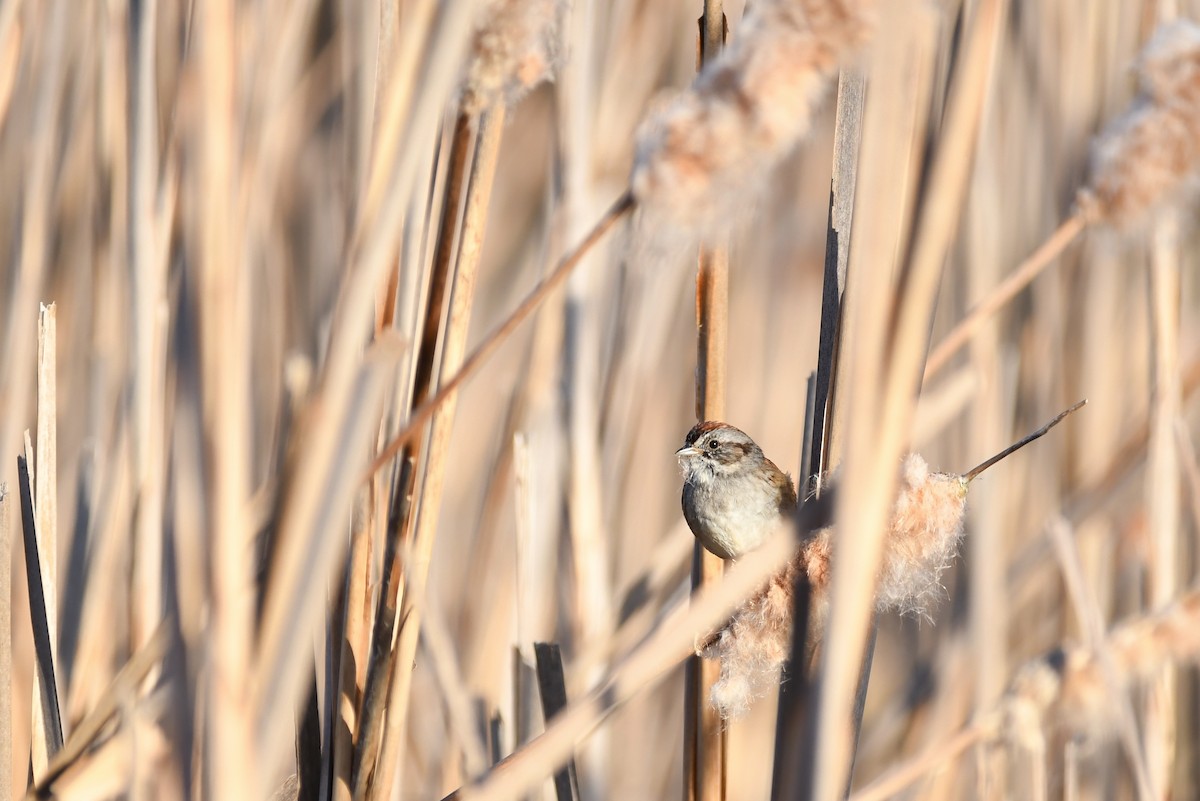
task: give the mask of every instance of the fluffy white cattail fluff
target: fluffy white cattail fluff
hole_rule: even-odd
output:
[[[736,718],[747,711],[751,703],[778,684],[779,671],[790,651],[792,594],[795,570],[804,569],[813,592],[814,623],[823,621],[831,569],[830,562],[836,531],[832,526],[818,532],[805,542],[797,559],[738,610],[704,653],[721,661],[720,678],[711,691],[710,700],[724,718]],[[932,472],[923,458],[913,453],[904,460],[899,493],[893,507],[885,539],[876,602],[878,610],[923,613],[941,589],[940,577],[955,555],[962,535],[968,481],[960,475]]]
[[[512,106],[539,83],[551,78],[561,59],[561,29],[568,5],[564,0],[486,0],[471,46],[471,54],[464,83],[463,106],[466,111],[475,114],[500,99]]]
[[[1165,665],[1200,661],[1200,590],[1194,589],[1161,613],[1133,620],[1117,627],[1106,640],[1111,672],[1107,671],[1099,655],[1090,649],[1075,647],[1061,649],[1023,667],[1010,686],[1002,708],[1007,736],[1013,741],[1027,745],[1036,745],[1043,741],[1051,725],[1075,736],[1101,736],[1111,733],[1118,718],[1119,707],[1113,693],[1124,691],[1138,681],[1152,676]]]
[[[1180,20],[1162,27],[1145,47],[1138,63],[1139,93],[1129,111],[1112,122],[1098,138],[1093,151],[1092,179],[1080,203],[1096,218],[1119,225],[1137,222],[1149,210],[1160,203],[1168,202],[1195,185],[1200,159],[1200,27],[1188,20]]]
[[[741,30],[719,57],[704,68],[691,87],[652,113],[639,130],[631,186],[640,207],[657,225],[687,233],[718,222],[739,207],[768,170],[782,158],[810,128],[813,109],[845,55],[868,36],[871,0],[762,0],[749,5]]]

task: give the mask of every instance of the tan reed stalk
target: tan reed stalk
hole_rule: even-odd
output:
[[[479,781],[452,794],[448,798],[496,801],[516,798],[534,788],[570,757],[577,742],[587,736],[614,710],[643,689],[657,683],[694,652],[696,638],[720,626],[731,612],[773,575],[779,571],[794,552],[795,542],[791,526],[785,526],[762,546],[730,567],[720,582],[707,587],[666,614],[658,627],[629,653],[617,659],[602,683],[566,708],[539,737],[517,751]],[[803,531],[812,530],[828,516],[830,505],[827,499],[804,506],[799,523]]]
[[[54,673],[58,673],[58,619],[57,610],[58,582],[57,559],[57,434],[56,415],[57,402],[56,381],[56,314],[54,304],[40,306],[37,342],[37,455],[30,465],[36,465],[34,506],[37,516],[38,563],[41,575],[43,614],[48,634],[49,657]],[[43,718],[46,709],[36,702],[33,706],[34,728],[49,731],[58,726],[58,746],[62,746],[61,720],[56,724]],[[54,752],[42,753],[40,747],[35,749],[35,766],[40,772],[45,770],[46,761]],[[35,672],[35,698],[39,698],[43,689],[38,686],[46,678]],[[56,674],[50,684],[56,688],[60,685]]]
[[[35,330],[35,303],[41,292],[48,259],[48,244],[56,170],[55,145],[59,140],[62,96],[66,67],[65,33],[69,4],[55,3],[36,8],[33,18],[43,29],[40,59],[34,61],[36,89],[28,139],[31,145],[24,174],[18,265],[12,278],[4,337],[5,346],[0,354],[0,406],[5,410],[0,428],[0,454],[9,455],[20,450],[21,434],[27,418],[28,380],[32,373],[35,348],[30,346],[31,335]],[[2,471],[11,470],[11,462],[5,462]]]
[[[1180,540],[1180,503],[1181,475],[1179,454],[1175,441],[1174,427],[1181,414],[1179,370],[1181,239],[1181,223],[1174,209],[1164,209],[1154,224],[1149,276],[1152,379],[1153,383],[1150,437],[1148,443],[1145,485],[1151,541],[1148,582],[1148,609],[1162,609],[1179,591],[1181,566],[1184,556]],[[1150,684],[1143,706],[1143,766],[1149,775],[1139,781],[1144,798],[1160,798],[1155,789],[1171,787],[1176,749],[1176,707],[1180,689],[1178,672],[1168,665]]]
[[[12,621],[12,559],[11,508],[12,500],[6,484],[0,482],[0,799],[11,799],[13,795],[13,741],[14,723],[12,698],[13,684]]]
[[[729,243],[710,231],[708,245],[702,246],[699,253],[695,287],[696,297],[697,352],[695,405],[697,422],[726,419],[727,390],[726,386],[729,313]],[[720,663],[697,654],[689,658],[685,675],[684,720],[684,801],[723,801],[726,794],[727,772],[727,737],[721,717],[708,700],[720,676]],[[699,21],[699,69],[711,68],[725,46],[727,23],[722,0],[704,0],[703,14]],[[698,540],[694,544],[691,581],[693,594],[706,585],[718,581],[724,571],[724,560],[704,549]]]
[[[410,539],[415,517],[413,511],[423,442],[408,443],[401,458],[401,466],[391,493],[395,507],[389,514],[384,553],[380,595],[371,637],[379,646],[371,649],[364,680],[364,696],[352,777],[352,797],[364,798],[384,733],[381,727],[386,709],[386,683],[394,672],[395,644],[394,636],[406,582],[403,564],[404,544]],[[461,112],[456,117],[450,137],[448,160],[437,234],[426,292],[424,316],[413,376],[411,404],[421,404],[432,391],[437,371],[436,357],[447,333],[443,315],[454,278],[455,247],[464,207],[463,199],[467,189],[468,173],[475,146],[475,119]]]
[[[18,12],[21,2],[13,2],[0,11],[0,53],[4,54],[0,58],[0,121],[7,119],[8,113],[22,53],[22,27],[18,20]]]
[[[252,535],[246,513],[250,482],[250,362],[245,357],[249,342],[250,295],[238,248],[241,233],[230,206],[240,168],[238,140],[235,9],[231,0],[218,0],[198,8],[199,84],[204,111],[200,137],[199,174],[195,189],[200,210],[199,257],[201,368],[208,465],[208,523],[211,546],[211,635],[212,661],[204,731],[204,786],[213,797],[229,798],[246,793],[246,783],[261,772],[246,691],[253,650],[254,599],[252,561],[246,557]]]
[[[57,652],[58,638],[57,589],[58,585],[57,488],[58,475],[57,464],[57,319],[55,303],[40,306],[37,345],[37,436],[35,506],[38,517],[39,555],[45,597],[45,610],[53,652]]]
[[[871,343],[871,332],[862,332],[850,378],[856,398],[848,432],[845,481],[852,489],[839,504],[839,527],[857,534],[853,559],[834,560],[829,627],[822,666],[821,703],[816,712],[816,767],[809,797],[823,801],[845,793],[853,754],[852,732],[847,730],[855,700],[853,686],[864,654],[875,580],[895,477],[893,465],[904,447],[920,383],[934,301],[942,268],[955,233],[998,46],[1004,26],[1006,4],[1001,0],[986,0],[977,6],[967,28],[963,60],[951,87],[945,123],[934,151],[927,192],[917,217],[911,253],[902,273],[888,338]]]
[[[335,801],[349,801],[352,794],[351,780],[356,734],[359,730],[360,710],[369,656],[371,628],[371,596],[373,531],[379,506],[375,502],[376,493],[385,492],[379,476],[360,491],[360,504],[364,495],[367,509],[357,509],[353,519],[349,554],[347,562],[341,652],[339,662],[338,704],[340,725],[335,728],[332,759],[333,783],[332,796]]]
[[[313,453],[326,461],[327,471],[323,482],[313,490],[314,496],[303,496],[312,506],[295,511],[305,514],[303,533],[312,539],[303,541],[309,548],[298,563],[288,564],[289,579],[305,586],[320,586],[316,577],[324,578],[332,568],[327,563],[339,561],[337,537],[321,536],[344,519],[352,504],[356,465],[377,423],[384,394],[400,359],[408,351],[395,335],[385,335],[378,338],[364,357],[362,371],[344,417],[333,430],[311,430],[301,421],[298,430],[307,431],[306,441]],[[271,648],[256,662],[252,691],[257,715],[256,728],[260,743],[277,744],[276,736],[286,743],[291,705],[299,694],[312,632],[316,625],[307,609],[293,609],[290,614],[275,617],[267,607],[261,641]],[[313,603],[319,610],[323,593],[313,592]],[[298,499],[287,508],[303,506]],[[278,683],[286,680],[292,684],[282,687]]]
[[[540,281],[505,320],[484,338],[476,348],[463,360],[462,365],[455,374],[440,384],[437,392],[413,411],[398,434],[381,450],[368,469],[368,475],[386,466],[404,446],[433,415],[442,403],[456,392],[487,360],[504,341],[557,289],[586,254],[618,222],[632,211],[635,201],[627,191],[612,205],[578,245],[560,260],[553,271]]]
[[[859,69],[842,68],[839,78],[835,122],[830,199],[828,216],[817,365],[806,415],[811,417],[811,430],[806,433],[807,461],[803,457],[798,479],[800,495],[822,491],[817,477],[828,473],[840,453],[843,410],[847,400],[839,392],[839,354],[843,348],[843,301],[848,276],[850,239],[853,219],[854,195],[862,136],[865,93],[865,74]],[[794,755],[801,750],[812,676],[808,632],[812,627],[811,586],[797,583],[791,588],[791,650],[783,669],[792,675],[780,686],[772,781],[772,800],[780,801],[797,785],[801,765]],[[802,615],[806,618],[803,631],[795,625]],[[809,578],[796,570],[796,580]],[[865,682],[859,689],[865,695]]]
[[[297,645],[287,634],[294,627],[306,631],[319,624],[323,612],[319,595],[310,592],[305,571],[317,569],[319,586],[325,586],[327,574],[338,565],[341,543],[322,534],[320,518],[334,506],[347,507],[351,499],[328,496],[327,491],[353,492],[357,484],[334,474],[334,453],[344,458],[337,462],[341,469],[352,469],[352,450],[337,448],[336,432],[359,423],[352,416],[372,407],[379,364],[367,371],[368,387],[359,382],[364,321],[372,319],[376,295],[395,256],[400,221],[417,182],[417,167],[430,147],[431,138],[457,75],[457,64],[468,39],[471,2],[439,6],[429,0],[415,2],[400,33],[396,63],[383,93],[367,179],[356,210],[346,276],[340,288],[320,386],[309,406],[307,423],[316,434],[304,440],[280,525],[280,541],[265,598],[259,652],[255,672],[258,727],[277,730],[300,689],[305,661],[292,656]],[[269,766],[284,760],[288,736],[259,736],[270,748]],[[327,558],[313,560],[318,552]]]
[[[885,801],[896,796],[918,780],[970,748],[995,736],[998,724],[994,716],[979,721],[964,728],[943,743],[928,749],[922,754],[894,768],[885,775],[850,796],[849,801]]]
[[[130,129],[129,187],[131,212],[128,217],[131,266],[131,319],[132,358],[131,426],[134,445],[135,496],[134,605],[132,612],[132,648],[140,648],[154,632],[163,613],[163,509],[165,398],[167,333],[165,307],[166,259],[162,235],[155,207],[159,167],[157,87],[155,81],[156,66],[157,4],[141,5],[131,27],[136,33],[134,64],[133,119]]]
[[[34,500],[33,447],[28,430],[26,430],[24,455],[18,458],[18,469],[29,607],[34,632],[35,666],[31,754],[31,765],[35,781],[45,775],[49,760],[61,749],[63,741],[49,617],[46,610],[47,589],[43,579],[42,563],[45,547],[37,530],[37,520]]]
[[[426,586],[440,512],[447,457],[455,416],[457,397],[452,393],[433,415],[428,452],[412,538],[408,544],[399,632],[396,641],[392,683],[388,696],[387,724],[377,779],[377,792],[391,793],[401,766],[397,758],[402,754],[411,692],[411,670],[426,604]],[[449,293],[449,303],[438,371],[439,379],[457,374],[463,362],[486,224],[506,114],[504,104],[498,104],[479,114],[477,135],[469,169]]]
[[[1196,451],[1186,424],[1183,419],[1177,419],[1175,423],[1176,445],[1179,450],[1179,459],[1184,468],[1184,474],[1186,478],[1187,495],[1192,519],[1192,524],[1200,530],[1200,461],[1198,461]]]

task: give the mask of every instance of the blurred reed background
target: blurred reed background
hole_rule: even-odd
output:
[[[447,0],[2,1],[0,13],[0,325],[0,739],[0,798],[195,798],[411,799],[553,797],[552,773],[571,751],[580,799],[680,798],[685,792],[683,659],[781,559],[750,560],[699,618],[682,619],[693,541],[681,517],[675,451],[696,419],[696,245],[729,237],[725,418],[800,476],[808,377],[818,362],[827,226],[840,81],[866,76],[861,150],[839,129],[841,179],[859,161],[839,375],[829,466],[848,456],[839,502],[847,570],[834,575],[832,619],[854,665],[860,623],[837,593],[871,596],[852,576],[861,522],[890,503],[895,457],[912,447],[940,471],[962,472],[1084,396],[1088,408],[972,485],[961,556],[942,577],[945,593],[921,615],[881,614],[852,778],[864,798],[891,797],[877,779],[900,770],[905,799],[1200,797],[1200,698],[1195,581],[1200,509],[1194,394],[1198,378],[1195,198],[1160,186],[1194,169],[1200,110],[1149,127],[1176,143],[1120,152],[1120,186],[1088,178],[1097,132],[1130,107],[1138,52],[1163,20],[1200,15],[1197,2],[770,0],[726,3],[733,81],[698,84],[694,92],[742,92],[732,118],[697,113],[709,156],[672,165],[671,101],[695,76],[701,0]],[[771,797],[777,701],[769,696],[727,725],[722,787],[696,787],[695,799]],[[928,374],[913,408],[926,343],[936,344],[1065,222],[1062,255]],[[780,743],[805,748],[833,777],[784,797],[835,798],[845,784],[826,719],[853,697],[827,681],[818,734]],[[568,704],[556,737],[523,748],[545,728],[533,643],[560,643]],[[842,37],[737,42],[848,13],[875,21]],[[492,335],[557,263],[563,280],[519,326]],[[1179,94],[1200,109],[1200,65],[1192,67]],[[593,247],[576,249],[599,219],[611,223]],[[737,112],[777,114],[741,131]]]

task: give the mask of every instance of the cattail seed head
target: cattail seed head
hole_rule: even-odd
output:
[[[501,99],[511,107],[541,82],[552,78],[562,60],[561,29],[568,6],[565,0],[489,0],[485,4],[471,46],[471,53],[464,82],[462,106],[469,113],[476,113]]]
[[[1081,196],[1081,205],[1089,215],[1112,224],[1127,225],[1138,221],[1154,206],[1173,200],[1196,184],[1196,174],[1200,161],[1200,25],[1181,19],[1161,28],[1145,47],[1138,63],[1139,93],[1128,112],[1114,120],[1096,140],[1093,151],[1090,185]]]
[[[638,134],[631,186],[640,207],[659,227],[687,235],[718,223],[740,207],[765,175],[811,127],[812,111],[845,54],[867,38],[870,2],[848,0],[764,0],[749,7],[740,32],[720,56],[704,68],[690,88],[649,115]]]

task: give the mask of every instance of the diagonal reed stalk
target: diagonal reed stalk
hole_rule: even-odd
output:
[[[726,370],[728,339],[729,288],[729,250],[727,242],[718,241],[700,248],[696,278],[696,324],[697,330],[696,421],[726,420]],[[720,664],[715,660],[692,654],[688,661],[685,674],[684,724],[684,801],[723,801],[726,793],[727,749],[726,730],[718,712],[709,701],[712,688],[720,677]],[[718,56],[725,43],[727,24],[722,0],[704,0],[703,15],[699,18],[698,66],[701,70]],[[694,544],[691,581],[693,593],[720,579],[724,571],[724,560],[706,550],[698,540]]]

